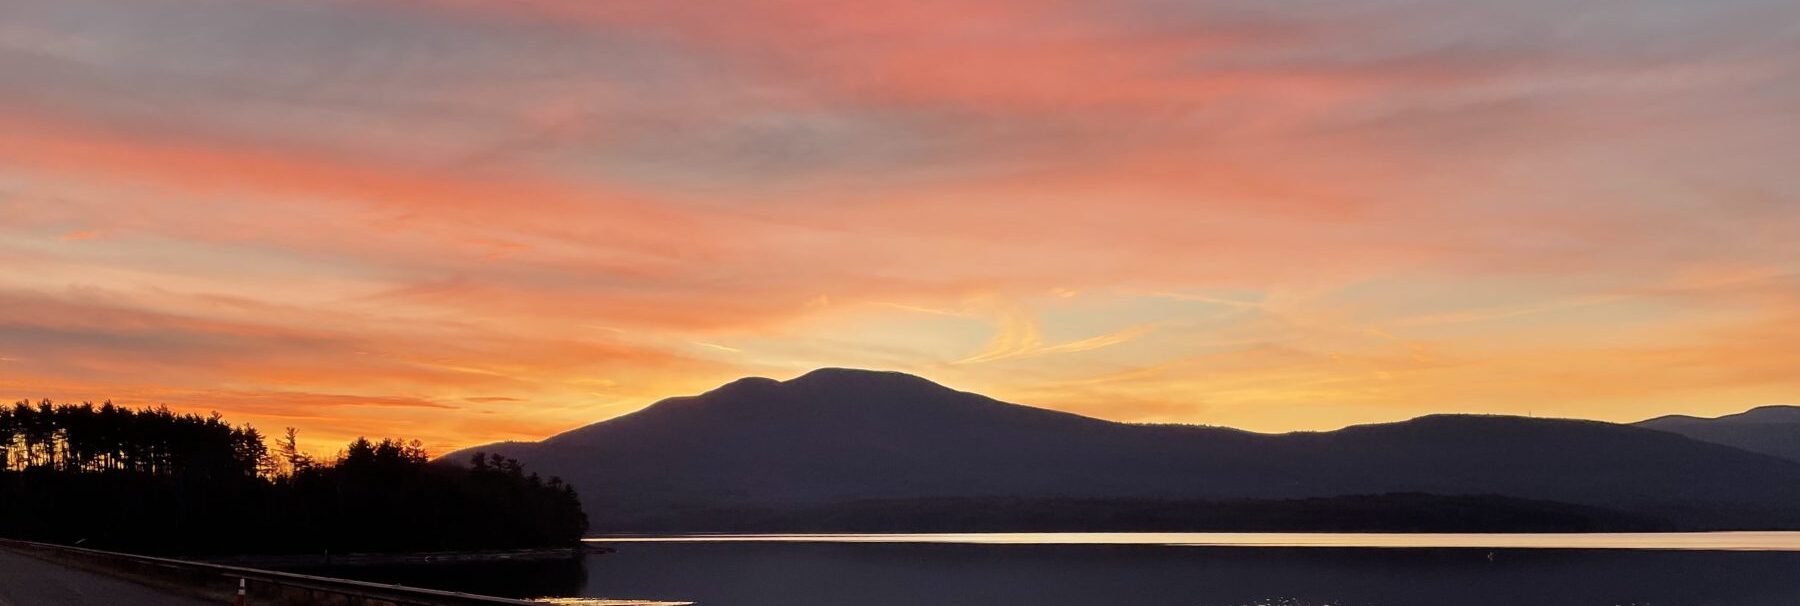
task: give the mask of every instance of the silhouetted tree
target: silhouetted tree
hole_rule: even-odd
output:
[[[278,459],[284,465],[278,474],[290,479],[295,475],[313,466],[313,460],[301,451],[298,445],[297,430],[292,427],[287,427],[284,434],[277,447]]]

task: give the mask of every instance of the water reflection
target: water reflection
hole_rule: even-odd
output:
[[[1010,545],[1133,545],[1258,547],[1485,548],[1734,550],[1743,551],[1800,551],[1800,532],[1782,531],[1642,533],[1237,533],[1206,532],[1180,533],[1161,532],[1139,533],[1096,532],[1021,533],[822,534],[772,534],[649,536],[624,536],[588,539],[592,543],[610,544],[644,542],[951,543]]]
[[[615,544],[617,553],[591,556],[579,565],[516,564],[417,569],[407,573],[361,571],[359,578],[519,597],[555,595],[693,601],[703,606],[1094,606],[1099,605],[1166,606],[1789,606],[1800,603],[1800,552],[1759,552],[1539,549],[1418,549],[1170,547],[1154,545],[726,542],[639,542]]]
[[[1283,606],[1572,606],[1627,605],[1789,606],[1800,603],[1800,554],[1777,552],[1697,552],[1542,550],[1489,550],[1445,549],[1297,549],[1175,548],[1129,545],[1047,545],[729,543],[641,544],[620,545],[618,553],[589,559],[589,594],[693,600],[704,606],[846,605],[865,606],[1063,605],[1200,606],[1278,605]]]

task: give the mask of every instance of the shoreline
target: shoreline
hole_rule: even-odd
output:
[[[1698,532],[1584,533],[1389,533],[1319,532],[1134,532],[952,533],[692,534],[684,535],[588,537],[584,541],[602,544],[664,543],[801,543],[979,545],[990,546],[1138,546],[1184,548],[1489,549],[1561,549],[1800,552],[1800,531],[1708,531]]]
[[[355,566],[421,565],[512,562],[536,562],[578,559],[590,554],[601,554],[614,552],[610,547],[587,544],[584,539],[583,545],[569,547],[497,550],[476,550],[390,553],[340,553],[245,555],[194,557],[194,561],[225,565],[270,568],[295,568]]]

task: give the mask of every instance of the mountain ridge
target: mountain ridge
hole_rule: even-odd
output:
[[[1384,493],[1483,494],[1611,508],[1703,526],[1787,523],[1791,503],[1800,498],[1800,463],[1647,428],[1580,420],[1446,414],[1319,432],[1265,434],[1209,426],[1128,424],[1005,402],[901,373],[832,368],[785,380],[743,378],[698,395],[669,398],[635,412],[534,442],[493,444],[445,455],[456,462],[475,450],[498,452],[577,485],[599,526],[686,510],[817,507],[870,499],[970,498],[1157,499],[1289,499]]]
[[[1754,407],[1744,411],[1711,417],[1681,414],[1670,414],[1639,421],[1633,424],[1639,425],[1669,422],[1712,422],[1716,421],[1739,422],[1760,422],[1764,423],[1775,422],[1783,423],[1790,422],[1800,422],[1800,405],[1771,404]]]
[[[1693,439],[1720,444],[1800,462],[1800,405],[1765,405],[1741,412],[1711,418],[1686,415],[1667,415],[1637,422],[1632,425],[1679,434]]]

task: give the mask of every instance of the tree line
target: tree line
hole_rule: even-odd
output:
[[[356,439],[329,461],[302,452],[292,427],[271,446],[255,427],[228,424],[221,415],[177,414],[164,407],[134,409],[106,403],[59,404],[47,400],[0,406],[0,535],[148,553],[254,553],[435,551],[575,546],[588,527],[576,490],[560,480],[527,472],[515,459],[479,454],[466,466],[432,462],[418,441]]]
[[[1307,498],[1194,500],[1190,499],[965,497],[876,499],[826,504],[798,504],[709,509],[670,509],[653,516],[609,521],[608,531],[639,533],[882,533],[1059,532],[1648,532],[1684,529],[1660,519],[1608,509],[1492,495],[1438,495],[1419,493],[1390,493]]]
[[[192,414],[179,415],[164,407],[136,410],[107,403],[97,407],[91,403],[57,405],[48,399],[34,405],[21,400],[9,408],[0,408],[0,471],[34,469],[61,472],[131,472],[165,476],[177,474],[199,478],[249,477],[268,472],[267,448],[260,433],[251,426],[232,427],[217,412],[207,418]]]

